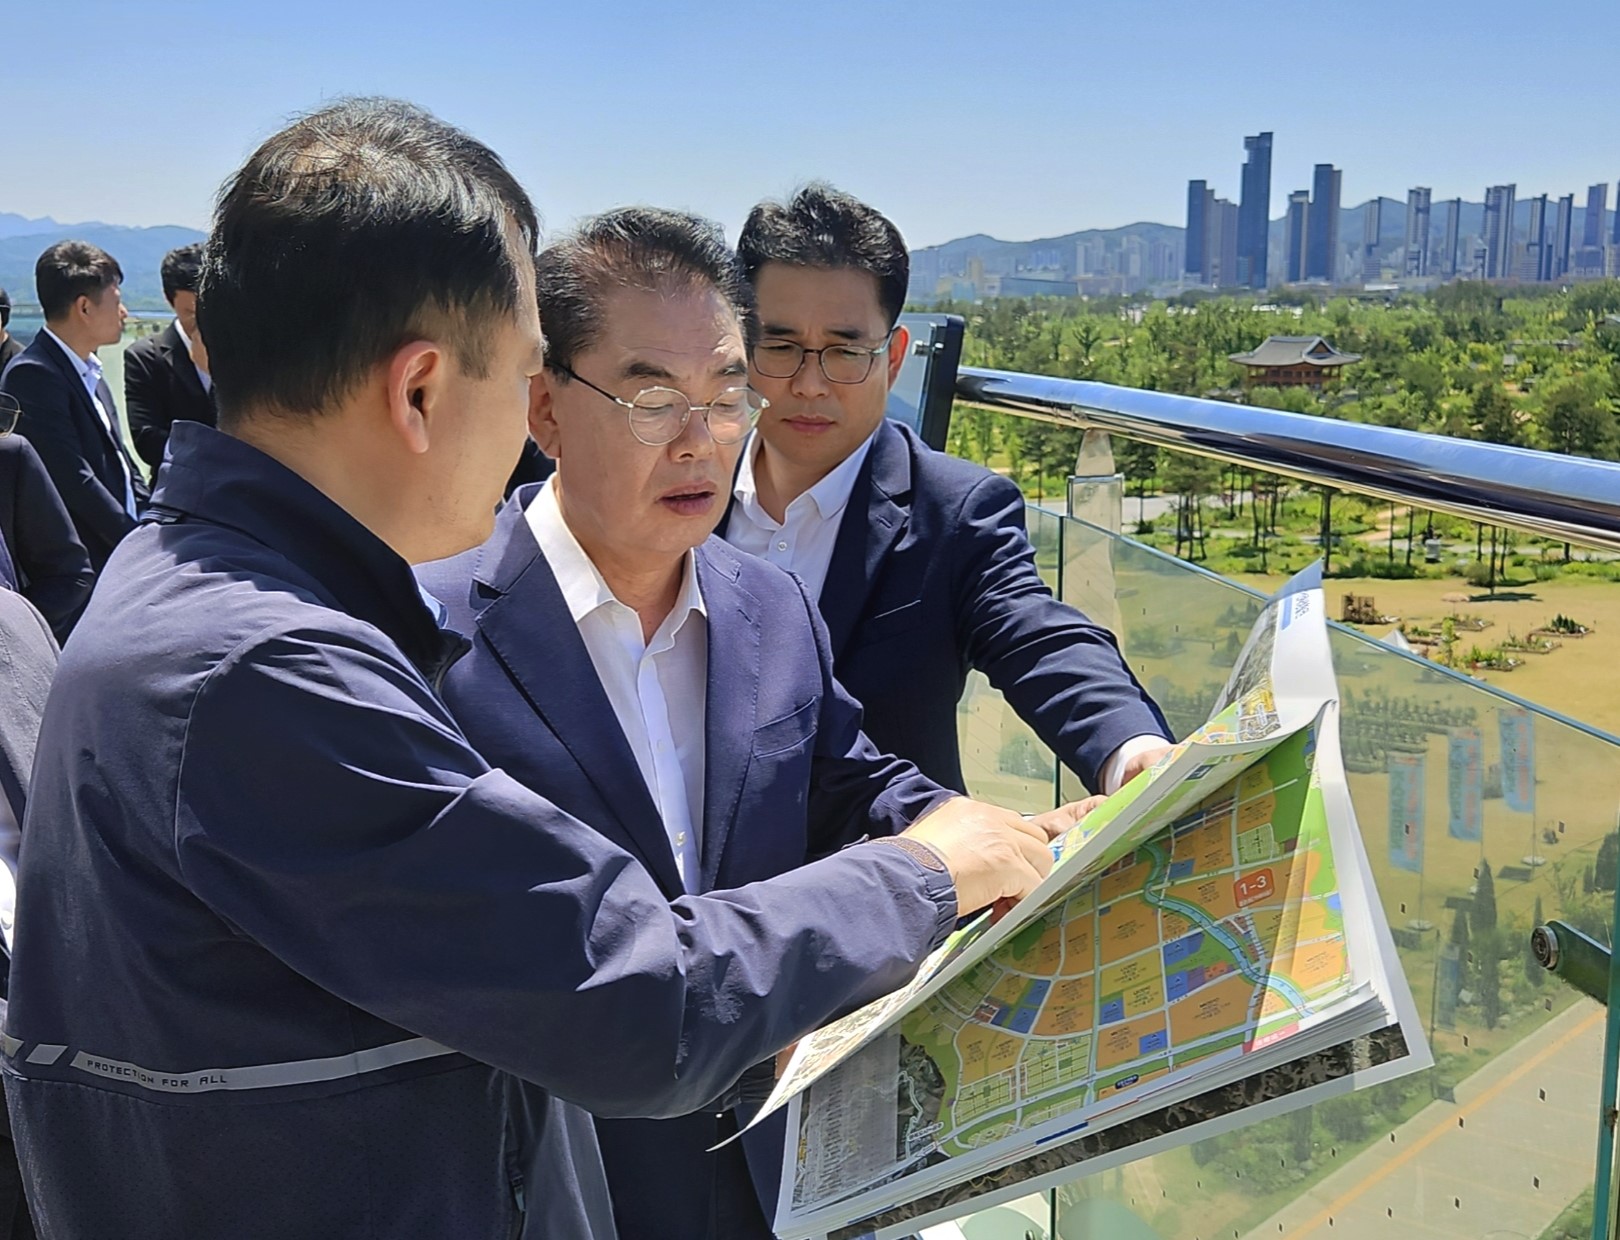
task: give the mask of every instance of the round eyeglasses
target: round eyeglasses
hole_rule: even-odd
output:
[[[0,393],[0,436],[8,435],[14,430],[21,415],[21,406],[14,396],[4,393]]]
[[[759,375],[777,379],[791,379],[798,375],[809,355],[816,355],[823,376],[831,383],[850,385],[862,383],[868,378],[878,357],[887,352],[894,333],[892,329],[876,347],[842,345],[811,349],[789,340],[768,338],[755,344],[750,358]]]
[[[750,431],[769,402],[762,396],[745,386],[728,387],[707,405],[694,405],[685,394],[673,388],[657,386],[644,389],[628,401],[583,378],[566,365],[550,361],[552,368],[625,408],[631,432],[637,440],[648,446],[666,446],[681,436],[694,413],[702,414],[711,437],[717,444],[728,445],[740,442]]]

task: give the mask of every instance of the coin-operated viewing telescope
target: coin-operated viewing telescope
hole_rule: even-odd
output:
[[[1608,948],[1563,922],[1555,920],[1534,929],[1531,934],[1531,950],[1536,960],[1546,969],[1583,993],[1605,1005],[1608,1001],[1611,953]]]

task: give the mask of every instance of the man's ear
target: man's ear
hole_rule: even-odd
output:
[[[556,418],[555,387],[561,380],[555,372],[547,368],[530,379],[530,398],[528,420],[530,434],[541,451],[554,460],[560,459],[562,454],[560,429]]]
[[[438,419],[448,413],[445,388],[450,369],[447,355],[442,346],[430,341],[413,341],[397,351],[387,364],[387,421],[410,453],[421,455],[429,450],[434,432],[439,428]]]
[[[896,380],[904,363],[910,343],[910,336],[907,328],[897,324],[891,337],[887,360],[888,384],[892,387]]]

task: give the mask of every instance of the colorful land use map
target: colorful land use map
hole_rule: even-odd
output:
[[[794,1097],[778,1231],[788,1237],[820,1233],[1027,1159],[1032,1153],[1394,1025],[1384,941],[1370,944],[1370,889],[1337,753],[1336,706],[1321,694],[1327,655],[1319,589],[1278,599],[1267,611],[1228,688],[1228,705],[1156,769],[1093,813],[1064,840],[1053,875],[1003,923],[964,930],[924,967],[917,983],[808,1039],[782,1083]],[[1305,659],[1317,659],[1316,675],[1276,676]],[[1275,700],[1278,684],[1305,685],[1307,696]]]

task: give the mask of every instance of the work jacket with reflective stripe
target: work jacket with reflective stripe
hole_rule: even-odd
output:
[[[516,1220],[506,1169],[504,1072],[605,1116],[678,1116],[722,1094],[743,1070],[839,1011],[893,989],[949,930],[956,910],[950,881],[896,848],[857,846],[771,881],[669,902],[629,853],[483,762],[442,707],[432,687],[457,642],[439,631],[404,561],[312,486],[256,449],[201,424],[179,423],[149,520],[118,547],[64,656],[45,713],[21,850],[20,902],[5,1049],[6,1089],[29,1194],[42,1235],[79,1238],[505,1237]],[[600,1168],[584,1127],[556,1133],[557,1173],[538,1186],[560,1237],[592,1235],[584,1202],[600,1199]]]

